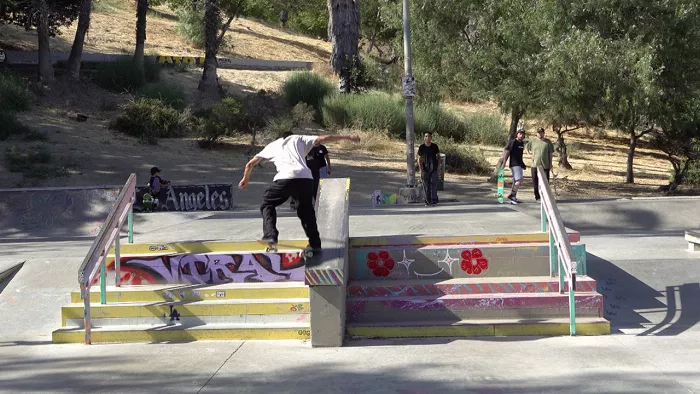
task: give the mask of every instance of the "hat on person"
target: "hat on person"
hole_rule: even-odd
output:
[[[151,175],[155,175],[157,173],[162,171],[157,167],[152,167],[150,171],[151,173]]]
[[[537,129],[538,134],[539,133],[543,133],[545,132],[544,128],[541,127]]]

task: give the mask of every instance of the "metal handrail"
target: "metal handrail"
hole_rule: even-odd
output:
[[[135,201],[136,181],[136,175],[132,173],[119,194],[116,206],[109,214],[78,271],[78,279],[84,304],[85,344],[91,344],[90,292],[91,286],[99,267],[101,283],[101,303],[106,304],[106,258],[111,247],[115,244],[115,256],[116,286],[120,286],[120,274],[119,237],[124,221],[128,219],[128,235],[129,243],[133,243],[133,206]]]
[[[541,209],[542,231],[548,231],[550,239],[550,259],[552,263],[552,270],[555,263],[559,276],[559,291],[563,295],[565,278],[568,283],[569,293],[570,325],[570,334],[575,336],[576,332],[575,299],[577,264],[568,235],[549,185],[545,171],[542,166],[537,166],[538,180],[538,186],[541,204]]]

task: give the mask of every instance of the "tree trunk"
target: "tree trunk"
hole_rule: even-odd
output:
[[[89,28],[92,4],[92,0],[81,0],[80,10],[77,29],[68,62],[67,66],[69,78],[76,80],[80,79],[81,60],[85,38],[85,36]]]
[[[371,54],[371,52],[374,47],[375,41],[378,34],[378,29],[375,28],[370,40],[367,51],[367,54]]]
[[[144,64],[144,50],[146,37],[147,13],[149,7],[148,0],[137,0],[137,11],[136,18],[137,16],[136,33],[136,43],[134,55],[134,66],[139,76],[140,83],[144,84],[146,80]]]
[[[49,34],[49,27],[50,9],[46,0],[38,0],[38,11],[39,22],[37,27],[39,56],[39,71],[38,80],[44,84],[51,83],[55,78],[50,47]]]
[[[217,52],[218,42],[217,32],[221,21],[220,10],[215,0],[205,0],[205,13],[204,17],[205,25],[205,59],[202,76],[198,88],[198,90],[210,96],[213,96],[219,93],[219,86],[217,74],[217,60],[216,56]]]
[[[627,159],[626,178],[626,183],[630,184],[634,183],[633,162],[638,139],[638,137],[633,127],[630,131],[630,138],[628,155]]]
[[[569,170],[573,168],[568,161],[568,150],[565,142],[564,135],[566,130],[562,131],[561,129],[555,129],[557,136],[557,142],[558,146],[557,151],[559,152],[559,156],[558,167],[563,169],[567,169]]]
[[[525,109],[516,108],[511,109],[511,119],[508,136],[506,140],[506,145],[513,139],[515,139],[518,128],[518,125],[525,113]]]
[[[354,73],[360,68],[360,59],[358,55],[358,46],[360,35],[360,0],[328,0],[329,16],[329,33],[332,45],[332,50],[330,62],[335,74],[339,76],[339,90],[343,93],[348,93],[356,88],[353,78]]]

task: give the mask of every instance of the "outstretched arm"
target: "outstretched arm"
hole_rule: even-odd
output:
[[[347,140],[355,142],[360,142],[360,136],[353,136],[331,135],[322,135],[315,140],[314,146],[318,146],[324,143],[326,143],[338,141]]]
[[[256,156],[251,159],[245,166],[245,168],[243,177],[239,183],[238,188],[242,190],[246,188],[248,184],[250,176],[254,167],[258,164],[264,160],[261,158]]]

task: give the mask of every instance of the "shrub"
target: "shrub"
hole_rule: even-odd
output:
[[[23,111],[29,109],[31,98],[31,94],[25,84],[23,79],[11,73],[0,73],[0,109],[11,111]]]
[[[214,105],[208,118],[204,122],[201,133],[200,147],[212,147],[222,136],[230,136],[247,128],[244,107],[242,101],[236,98],[229,97],[222,100]]]
[[[59,165],[51,165],[53,158],[51,154],[45,146],[40,146],[23,150],[13,146],[6,150],[5,155],[5,162],[7,167],[10,172],[22,172],[27,178],[44,179],[55,177],[68,175],[68,170],[65,166]]]
[[[392,92],[399,91],[401,87],[401,79],[403,75],[403,70],[399,64],[400,63],[395,63],[387,65],[381,63],[371,56],[362,57],[362,63],[364,67],[364,80],[368,88],[371,88],[388,92]]]
[[[6,140],[13,136],[22,134],[27,135],[31,132],[30,128],[19,121],[14,113],[0,109],[0,141]]]
[[[143,142],[151,144],[156,144],[158,138],[169,138],[181,136],[187,133],[191,127],[191,115],[188,110],[180,111],[168,106],[159,99],[147,98],[140,98],[124,105],[122,113],[110,124],[110,128],[138,138]]]
[[[415,107],[414,114],[414,127],[416,135],[420,136],[427,132],[436,132],[441,136],[459,141],[463,141],[467,133],[468,127],[463,118],[449,112],[436,103],[428,103],[430,104],[419,105]]]
[[[186,41],[198,48],[204,48],[205,44],[204,19],[204,14],[200,11],[189,7],[185,7],[177,11],[178,20],[179,20],[176,30]]]
[[[292,107],[301,102],[305,103],[313,107],[320,115],[323,100],[335,90],[332,84],[327,80],[321,76],[312,72],[307,71],[303,72],[294,72],[285,82],[282,89],[285,101],[288,106]]]
[[[158,99],[167,105],[179,110],[184,110],[186,106],[186,95],[184,89],[178,85],[161,82],[149,84],[140,89],[138,93],[139,97]]]
[[[105,89],[120,92],[126,91],[133,92],[137,90],[146,83],[158,81],[161,67],[158,63],[148,61],[144,61],[145,81],[142,81],[135,68],[131,59],[125,59],[112,62],[104,63],[98,65],[95,80],[98,85]]]
[[[694,186],[700,186],[700,162],[696,161],[692,161],[688,166],[687,171],[684,176],[683,181],[684,184]],[[673,182],[673,171],[672,173],[669,182]]]
[[[493,146],[504,146],[507,135],[506,129],[500,117],[490,114],[472,113],[464,116],[464,121],[467,127],[467,134],[464,138],[470,142]]]
[[[294,127],[299,127],[303,125],[311,123],[315,119],[316,115],[314,108],[307,104],[302,102],[295,105],[292,109],[290,113],[293,128]]]
[[[435,143],[440,147],[440,152],[446,155],[445,160],[446,172],[461,174],[466,174],[485,175],[489,174],[491,168],[480,150],[455,143],[454,140],[447,138],[442,138],[438,136],[434,139]]]
[[[328,15],[326,10],[320,9],[321,10],[309,11],[301,11],[295,14],[289,21],[287,25],[290,29],[313,37],[326,37],[328,33],[327,31],[328,27]]]

